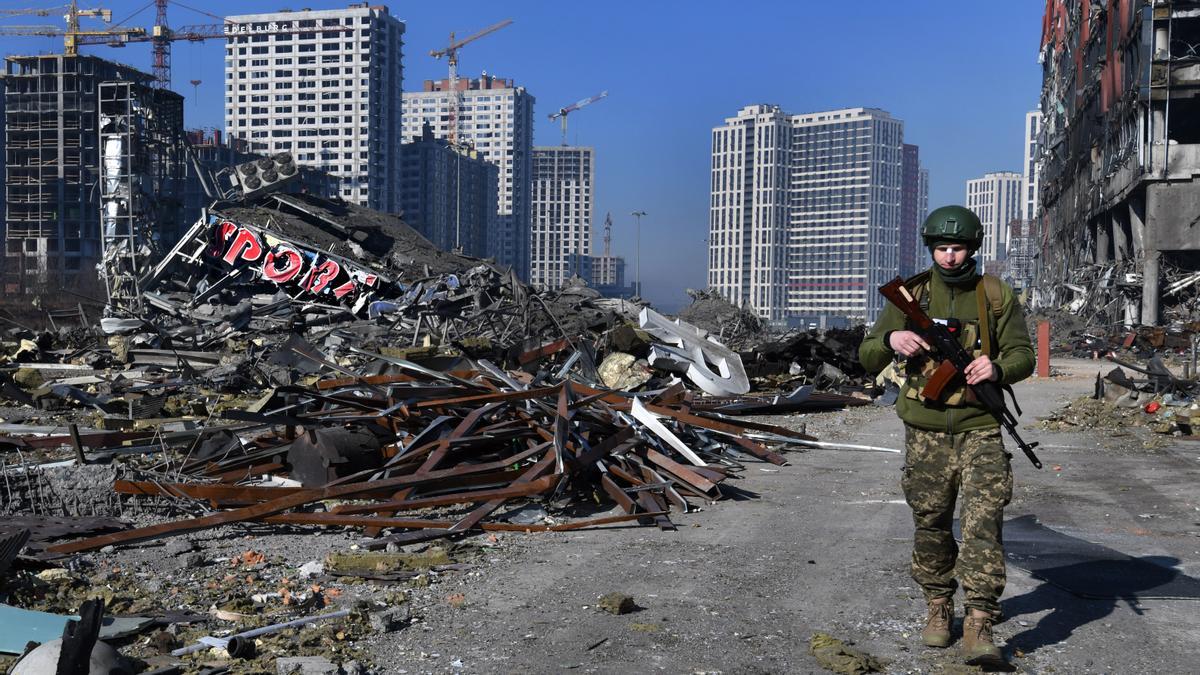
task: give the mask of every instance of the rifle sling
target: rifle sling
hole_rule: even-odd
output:
[[[981,277],[976,287],[977,313],[982,352],[990,358],[994,355],[991,348],[990,321],[987,312],[987,300],[985,295],[983,279]]]

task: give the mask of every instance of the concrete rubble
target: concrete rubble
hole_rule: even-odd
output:
[[[746,493],[735,485],[750,464],[785,465],[783,452],[817,440],[808,434],[746,418],[750,414],[816,411],[868,403],[872,388],[853,358],[862,332],[771,334],[752,316],[703,293],[679,320],[576,284],[552,291],[531,288],[490,262],[440,251],[398,219],[340,202],[267,192],[250,199],[220,199],[170,249],[144,259],[136,280],[125,267],[119,292],[98,322],[41,329],[10,323],[0,335],[0,476],[5,522],[0,525],[0,606],[48,612],[53,626],[67,626],[83,600],[102,586],[105,615],[140,617],[137,631],[100,641],[118,647],[131,672],[200,672],[214,662],[282,672],[370,672],[352,642],[369,634],[402,630],[411,618],[396,591],[363,591],[361,585],[412,587],[471,568],[477,550],[507,533],[563,531],[623,524],[675,529],[674,515]],[[201,541],[230,530],[286,539],[298,533],[355,533],[297,570],[262,544],[216,553]],[[131,580],[119,561],[146,547],[160,547],[156,564],[181,579]]]

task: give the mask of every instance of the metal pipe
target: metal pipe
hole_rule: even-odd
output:
[[[343,617],[350,614],[352,610],[347,609],[325,614],[306,617],[290,621],[254,629],[233,635],[228,638],[217,638],[210,636],[200,638],[201,642],[171,651],[171,656],[181,656],[212,647],[224,648],[234,639],[246,639],[277,632],[293,627],[297,627],[324,620]]]

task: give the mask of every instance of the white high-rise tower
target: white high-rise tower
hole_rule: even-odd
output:
[[[398,211],[402,104],[402,54],[404,23],[390,15],[386,6],[361,4],[346,9],[287,11],[226,17],[231,26],[225,54],[225,133],[250,142],[252,151],[267,154],[290,151],[299,164],[321,169],[339,178],[338,196],[350,202],[391,213]],[[278,32],[294,26],[298,32]]]

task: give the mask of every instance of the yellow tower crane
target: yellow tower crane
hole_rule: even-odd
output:
[[[72,0],[66,7],[65,19],[67,26],[66,30],[53,26],[0,26],[0,36],[33,36],[64,37],[64,54],[71,56],[77,55],[79,44],[108,44],[121,47],[132,38],[143,37],[147,34],[143,28],[116,28],[101,30],[84,30],[80,28],[80,18],[98,18],[107,24],[111,22],[111,9],[80,9],[76,2]],[[53,9],[29,9],[25,10],[5,10],[1,13],[8,15],[27,14],[42,16],[49,16]]]

